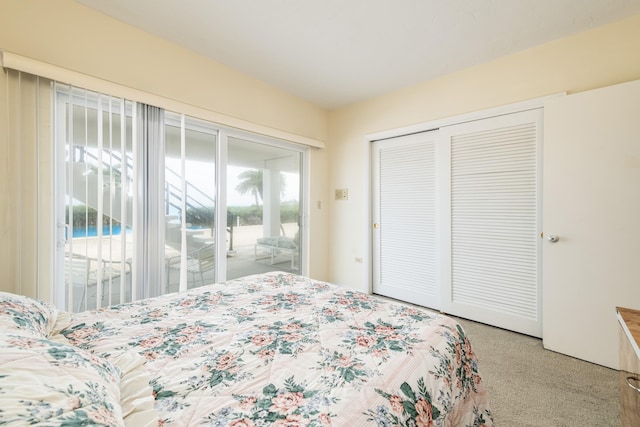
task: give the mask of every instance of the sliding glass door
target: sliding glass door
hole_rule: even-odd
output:
[[[167,112],[165,120],[165,176],[164,181],[165,225],[165,243],[166,293],[200,286],[215,281],[215,258],[216,158],[218,131],[211,123]]]
[[[231,279],[251,274],[277,270],[292,272],[300,272],[301,230],[301,201],[300,194],[301,184],[302,152],[291,147],[268,145],[241,138],[228,137],[228,158],[226,182],[229,241],[232,245],[227,256],[227,277]]]
[[[291,144],[220,128],[212,123],[126,100],[58,84],[55,90],[55,152],[56,302],[59,307],[75,311],[97,308],[170,292],[180,291],[249,274],[278,270],[301,273],[302,176],[305,149]]]

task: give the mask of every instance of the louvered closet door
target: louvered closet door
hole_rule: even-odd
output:
[[[443,181],[443,218],[447,218],[441,251],[443,258],[443,310],[452,314],[539,337],[542,333],[539,264],[539,210],[538,206],[539,178],[539,156],[541,136],[542,110],[532,110],[441,128],[440,134],[443,145],[442,167],[447,175]]]
[[[437,230],[436,169],[436,131],[374,142],[373,148],[373,193],[374,197],[373,216],[374,225],[373,234],[373,293],[437,309],[440,305]]]

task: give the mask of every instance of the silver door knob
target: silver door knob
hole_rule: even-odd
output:
[[[548,238],[549,241],[553,243],[555,243],[559,241],[559,236],[557,235],[549,235]]]

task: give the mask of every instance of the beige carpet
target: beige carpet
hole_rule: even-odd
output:
[[[541,340],[466,320],[458,319],[465,329],[479,359],[480,369],[488,389],[495,425],[499,427],[552,426],[570,427],[575,426],[620,426],[620,417],[618,395],[618,371],[603,367],[543,349]]]

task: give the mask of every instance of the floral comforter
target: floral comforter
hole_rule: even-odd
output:
[[[473,350],[461,326],[450,318],[292,274],[267,273],[95,311],[73,314],[68,325],[61,332],[71,344],[109,360],[133,351],[144,357],[161,425],[190,426],[208,425],[213,426],[468,426],[493,425],[486,393]]]

